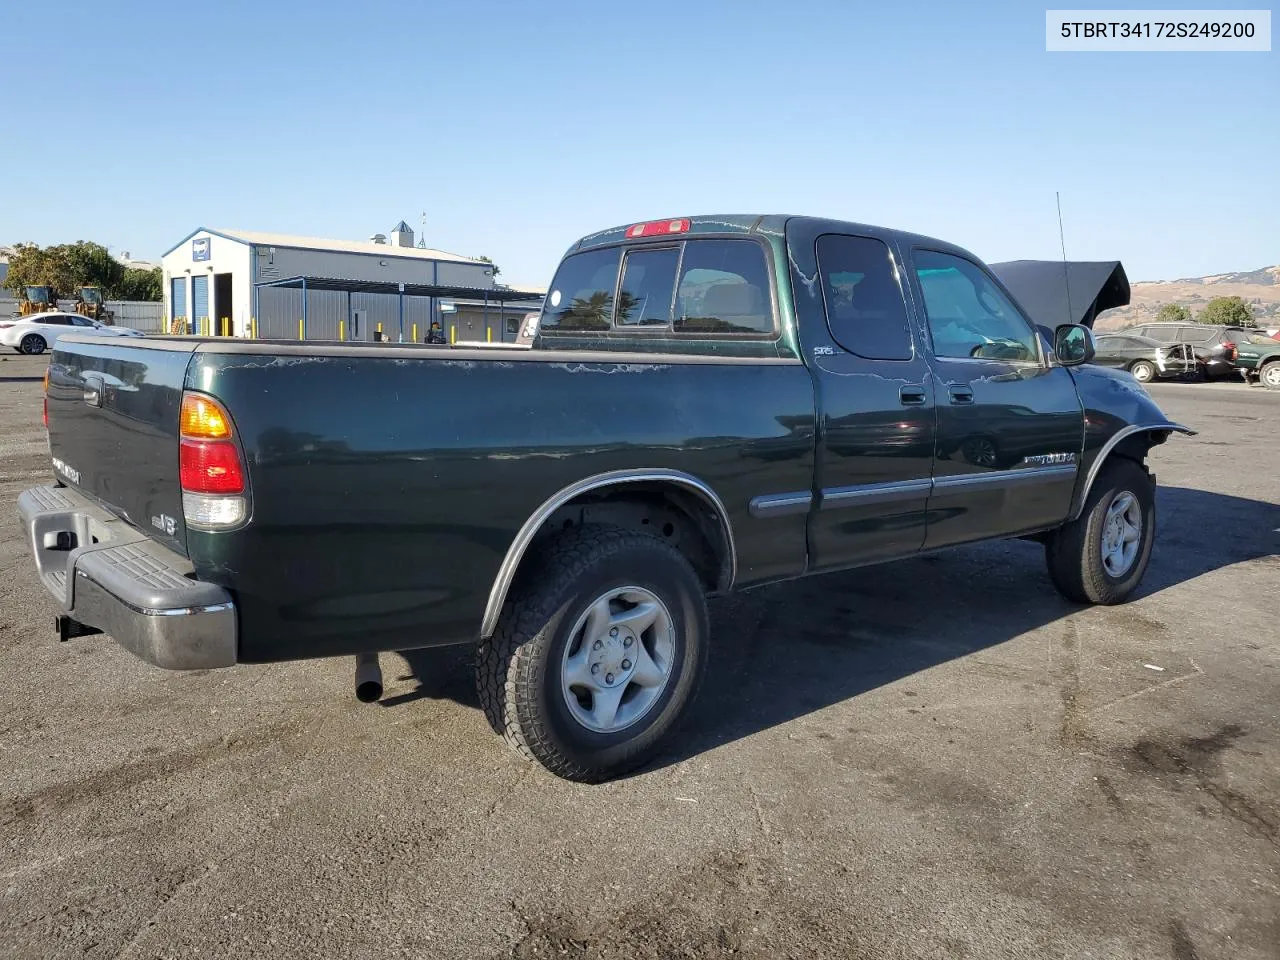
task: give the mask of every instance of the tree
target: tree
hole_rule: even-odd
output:
[[[122,278],[112,292],[111,299],[157,302],[163,300],[162,268],[157,267],[152,269],[126,268]]]
[[[1156,316],[1156,320],[1160,322],[1192,322],[1192,313],[1188,308],[1180,304],[1170,303],[1162,306]]]
[[[3,286],[21,293],[24,287],[35,285],[53,287],[55,298],[69,298],[76,295],[81,286],[94,286],[102,288],[104,299],[120,299],[158,301],[162,299],[161,269],[150,270],[127,268],[112,256],[104,246],[93,242],[78,241],[74,243],[42,248],[35,244],[21,243],[15,246]]]
[[[481,255],[476,258],[480,261],[491,265],[492,269],[492,276],[495,280],[500,273],[500,268],[495,265],[490,257],[485,255]]]
[[[26,286],[37,285],[52,286],[55,297],[69,295],[75,286],[75,278],[65,246],[42,248],[35,244],[20,243],[15,246],[9,261],[9,270],[3,285],[21,293]]]
[[[1252,327],[1256,323],[1252,309],[1238,296],[1213,298],[1205,307],[1196,318],[1197,322],[1207,324]]]
[[[116,299],[117,288],[125,274],[125,267],[109,253],[104,246],[91,242],[80,241],[64,247],[74,280],[74,287],[87,286],[96,286],[102,289],[105,297]],[[74,289],[68,292],[75,293]]]

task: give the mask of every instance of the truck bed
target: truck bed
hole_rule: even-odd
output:
[[[63,477],[143,533],[191,559],[198,579],[233,590],[242,623],[239,660],[272,660],[474,640],[499,566],[523,523],[554,493],[584,477],[616,470],[676,469],[693,473],[710,484],[735,523],[738,584],[802,573],[806,551],[803,516],[747,523],[750,499],[761,490],[807,489],[814,478],[814,391],[809,373],[797,358],[539,350],[517,351],[435,346],[158,338],[111,345],[61,337],[51,366],[50,429],[55,455],[80,475]],[[249,477],[252,514],[244,528],[224,533],[185,528],[178,484],[177,414],[183,389],[213,394],[230,411]],[[83,386],[99,376],[108,384],[101,408],[84,403]],[[171,535],[151,520],[160,514],[178,520]]]

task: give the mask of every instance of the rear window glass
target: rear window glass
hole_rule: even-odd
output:
[[[610,248],[574,254],[562,261],[547,295],[540,325],[541,329],[565,331],[605,331],[610,328],[620,260],[620,248]]]
[[[855,354],[869,359],[908,360],[913,356],[911,338],[903,296],[888,248],[882,241],[871,238],[837,235],[824,235],[818,239],[816,247],[828,322],[832,335],[841,346]]]
[[[642,329],[687,334],[772,334],[774,327],[768,270],[762,246],[752,240],[692,240],[669,246],[641,246],[588,251],[568,256],[562,263],[547,294],[540,327],[546,332],[598,332]]]
[[[773,319],[768,272],[763,251],[758,242],[743,240],[693,240],[685,244],[673,329],[677,333],[713,333],[766,334],[773,332]]]
[[[680,247],[653,249],[633,249],[626,254],[622,283],[619,294],[616,322],[619,327],[632,326],[650,326],[669,327],[672,320],[672,300],[680,253]]]

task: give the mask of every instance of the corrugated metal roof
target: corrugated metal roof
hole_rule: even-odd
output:
[[[480,264],[485,262],[476,259],[430,248],[402,247],[365,241],[356,241],[320,238],[262,232],[215,228],[211,232],[255,245],[270,245],[328,251],[370,253],[384,256]]]

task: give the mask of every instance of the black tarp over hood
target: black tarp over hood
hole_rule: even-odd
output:
[[[1052,329],[1066,322],[1080,323],[1091,328],[1097,315],[1107,309],[1128,305],[1130,301],[1130,284],[1120,261],[1078,262],[1019,260],[992,264],[990,268],[1037,324]]]

